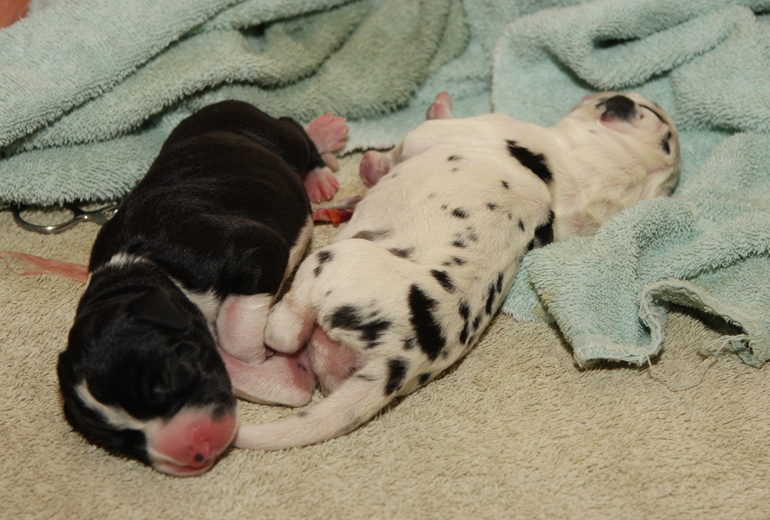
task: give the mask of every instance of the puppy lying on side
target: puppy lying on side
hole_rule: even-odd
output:
[[[70,424],[93,442],[113,451],[136,458],[165,473],[181,476],[198,474],[208,469],[233,439],[237,426],[236,394],[265,403],[305,404],[316,385],[304,353],[286,355],[265,349],[262,338],[270,303],[301,258],[313,230],[307,191],[323,191],[333,176],[320,155],[342,147],[347,128],[342,119],[325,114],[304,128],[288,118],[275,119],[245,103],[230,101],[206,107],[182,122],[171,134],[147,174],[127,198],[114,218],[103,226],[93,246],[89,267],[89,282],[78,307],[67,349],[60,355],[58,369],[65,413]]]
[[[662,109],[638,94],[604,93],[586,97],[555,128],[543,128],[498,114],[466,119],[451,119],[451,104],[447,94],[440,94],[428,114],[433,119],[411,131],[400,145],[387,154],[368,153],[360,168],[366,183],[375,184],[357,208],[349,224],[330,245],[308,257],[301,265],[290,290],[271,310],[265,334],[266,344],[288,356],[307,348],[310,363],[327,397],[309,408],[272,424],[241,425],[235,443],[237,447],[272,450],[315,443],[349,432],[369,420],[396,397],[406,395],[435,378],[474,347],[510,287],[522,256],[530,249],[567,236],[591,233],[603,222],[638,200],[667,194],[678,178],[679,148],[674,124]]]

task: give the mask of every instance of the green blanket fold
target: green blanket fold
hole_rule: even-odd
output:
[[[305,122],[327,111],[349,118],[376,117],[406,104],[428,77],[462,52],[468,42],[467,25],[460,0],[382,1],[313,0],[308,2],[247,0],[239,3],[234,0],[138,0],[116,3],[109,0],[72,0],[34,11],[30,17],[0,32],[0,200],[45,205],[67,201],[121,197],[142,176],[172,128],[195,109],[223,99],[239,99],[250,102],[273,114],[291,116]]]
[[[730,324],[723,343],[749,365],[761,366],[770,356],[770,187],[770,23],[761,13],[770,10],[770,1],[728,2],[724,1],[616,0],[539,13],[511,24],[498,44],[495,60],[495,110],[540,123],[554,124],[580,96],[598,90],[635,90],[661,103],[672,115],[679,127],[683,158],[682,180],[671,198],[641,202],[601,228],[596,237],[566,240],[527,255],[503,311],[522,319],[555,321],[573,348],[576,362],[583,367],[604,360],[645,364],[660,352],[668,309],[672,304],[683,305]]]

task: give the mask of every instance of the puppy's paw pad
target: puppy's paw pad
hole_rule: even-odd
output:
[[[314,169],[306,173],[303,180],[305,186],[309,197],[312,202],[320,202],[332,199],[339,186],[339,181],[328,167]]]
[[[364,183],[368,187],[372,187],[385,175],[390,171],[391,164],[386,154],[375,151],[367,151],[363,157],[359,169],[360,175]]]
[[[328,113],[320,116],[309,123],[305,127],[306,132],[321,154],[341,149],[345,144],[345,139],[349,131],[345,118],[339,117]]]

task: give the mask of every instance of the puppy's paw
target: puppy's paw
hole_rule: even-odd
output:
[[[328,113],[320,116],[306,125],[305,130],[308,135],[322,155],[342,148],[345,144],[345,139],[349,131],[345,118],[339,117]]]
[[[450,96],[446,91],[443,91],[436,96],[433,104],[427,109],[426,116],[426,120],[445,119],[455,118],[452,111],[452,102]]]
[[[372,187],[384,176],[390,171],[392,164],[387,154],[375,151],[367,151],[363,157],[359,169],[361,178],[367,187]]]
[[[304,175],[303,180],[305,186],[309,197],[312,202],[320,202],[330,200],[336,192],[339,186],[339,182],[328,166],[323,168],[317,168],[308,172]]]

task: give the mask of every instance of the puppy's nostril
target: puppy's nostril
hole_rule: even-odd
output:
[[[613,116],[619,119],[626,120],[634,113],[635,103],[627,97],[622,95],[616,95],[606,100],[604,104],[606,111],[604,115]]]

